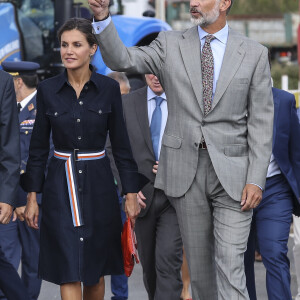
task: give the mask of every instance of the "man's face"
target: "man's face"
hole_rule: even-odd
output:
[[[158,79],[155,75],[151,74],[146,74],[145,76],[147,84],[150,88],[156,95],[160,95],[164,92],[162,87]]]
[[[206,27],[209,25],[213,24],[218,18],[220,14],[219,7],[220,1],[222,0],[190,0],[190,6],[191,20],[194,25],[198,25],[202,27]]]

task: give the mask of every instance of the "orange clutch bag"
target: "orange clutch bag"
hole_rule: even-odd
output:
[[[131,221],[128,217],[124,224],[122,232],[121,241],[123,257],[124,267],[125,273],[128,278],[131,274],[133,270],[135,262],[139,264],[139,261],[137,249],[137,243],[135,233],[131,225]]]

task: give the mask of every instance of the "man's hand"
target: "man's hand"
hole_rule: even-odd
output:
[[[108,0],[88,0],[89,7],[90,7],[93,13],[95,18],[98,20],[102,20],[106,18],[108,16],[109,12],[109,5],[110,1]]]
[[[6,203],[0,203],[0,223],[3,224],[8,224],[10,222],[13,210],[13,207],[10,205]]]
[[[157,160],[155,165],[153,165],[152,173],[153,172],[155,174],[157,174],[158,166],[159,162]]]
[[[23,207],[18,207],[16,208],[14,214],[15,212],[16,217],[21,221],[23,222],[25,219],[25,210],[26,206],[21,206]],[[15,221],[15,218],[14,219]]]
[[[27,203],[26,208],[24,213],[26,221],[28,226],[35,229],[38,229],[38,223],[39,209],[36,198],[36,193],[34,192],[30,192],[32,193],[28,193],[27,198]]]
[[[134,226],[135,222],[135,220],[140,212],[141,209],[139,203],[138,204],[137,194],[135,193],[129,193],[126,195],[125,208],[125,212],[128,218],[129,217],[131,220],[132,226]]]
[[[262,190],[257,186],[253,184],[246,184],[242,194],[241,207],[242,205],[242,211],[246,211],[257,207],[262,199]]]
[[[146,203],[144,202],[146,199],[146,198],[142,192],[140,191],[137,195],[138,202],[141,207],[141,208],[145,209],[146,207]]]

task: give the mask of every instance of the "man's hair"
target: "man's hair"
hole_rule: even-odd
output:
[[[234,0],[231,0],[231,4],[227,10],[226,13],[228,15],[231,8],[233,4]]]
[[[31,88],[37,88],[39,80],[38,79],[38,75],[18,75],[20,76],[15,76],[15,78],[19,78],[18,77],[22,79],[27,88],[33,89]]]
[[[124,72],[112,72],[107,75],[107,76],[115,80],[120,84],[123,83],[130,89],[130,84],[128,79]]]

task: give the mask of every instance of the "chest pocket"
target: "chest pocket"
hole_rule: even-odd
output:
[[[111,105],[104,106],[100,106],[90,105],[87,108],[87,112],[88,116],[87,120],[89,128],[97,128],[97,126],[102,126],[100,127],[105,128],[107,125],[108,120],[111,114]]]

